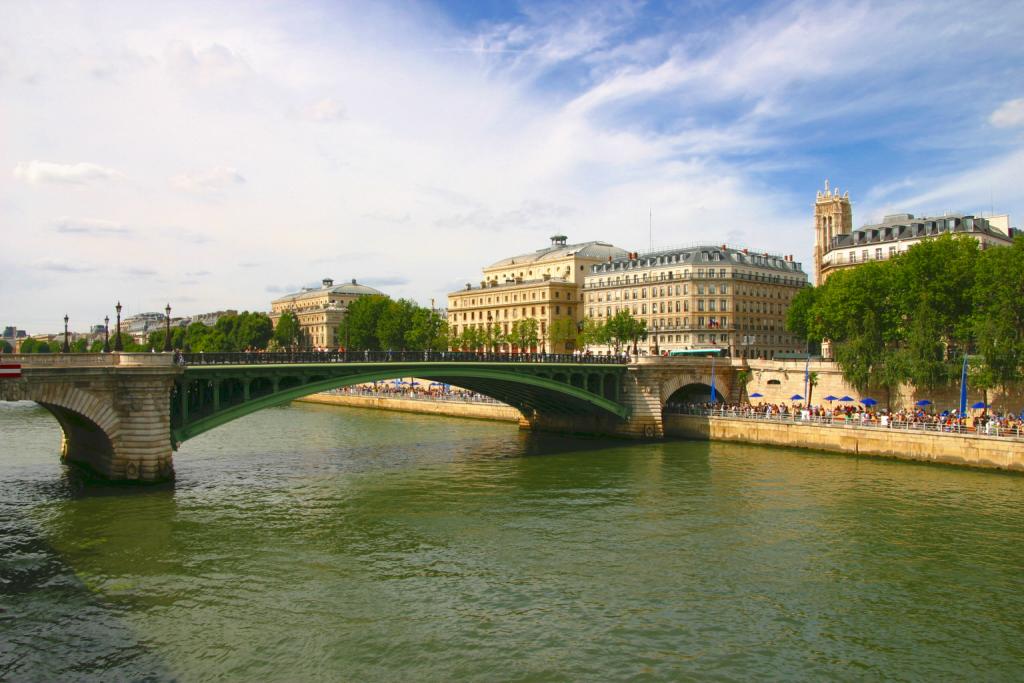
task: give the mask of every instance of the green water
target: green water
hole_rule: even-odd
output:
[[[305,405],[267,410],[198,437],[176,454],[177,484],[143,491],[89,485],[60,465],[58,425],[46,412],[29,404],[0,404],[0,680],[454,681],[663,680],[1023,680],[1024,672],[1024,476],[735,445],[677,442],[650,445],[523,434],[511,425]]]

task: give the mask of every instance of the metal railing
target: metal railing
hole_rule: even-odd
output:
[[[676,406],[670,405],[665,408],[665,413],[697,416],[716,417],[756,421],[811,425],[827,428],[861,428],[924,433],[1007,438],[1020,440],[1024,438],[1024,426],[1017,425],[1010,427],[1001,426],[997,423],[991,422],[970,427],[960,423],[925,422],[890,419],[886,416],[873,416],[863,413],[856,413],[849,416],[826,415],[822,416],[806,415],[801,411],[792,411],[785,413],[767,413],[748,408],[732,408],[714,409],[692,406]]]
[[[331,351],[255,352],[208,353],[186,353],[177,355],[178,363],[188,365],[243,365],[266,364],[339,363],[360,363],[459,362],[518,363],[551,363],[621,365],[629,362],[629,357],[562,354],[541,354],[533,353],[515,354],[480,352],[428,351]]]

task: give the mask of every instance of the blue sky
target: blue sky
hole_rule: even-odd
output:
[[[542,246],[555,231],[577,240],[604,239],[629,249],[646,249],[651,212],[655,246],[722,242],[797,256],[810,271],[811,205],[825,178],[850,193],[858,226],[892,212],[1007,212],[1016,226],[1024,212],[1024,7],[1017,2],[901,2],[652,3],[378,2],[1,3],[0,45],[0,321],[36,331],[58,330],[65,310],[81,327],[101,319],[119,297],[132,312],[161,309],[168,300],[181,314],[225,308],[265,310],[280,293],[327,278],[363,281],[424,304],[478,278],[481,265]]]

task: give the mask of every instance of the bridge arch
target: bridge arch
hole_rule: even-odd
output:
[[[704,397],[700,402],[705,402],[709,400],[712,380],[710,369],[706,371],[701,370],[676,374],[663,381],[660,388],[660,396],[662,408],[670,401],[677,402],[692,394],[697,396],[698,388],[702,388]],[[731,396],[732,386],[729,374],[725,371],[715,374],[714,381],[716,392],[722,400],[727,400]],[[687,389],[693,387],[688,392]]]
[[[524,364],[506,364],[502,367],[486,363],[438,364],[387,363],[383,364],[341,364],[303,368],[266,366],[237,368],[218,366],[189,367],[176,383],[171,398],[171,421],[173,446],[223,424],[268,407],[284,404],[307,395],[335,388],[411,376],[458,385],[504,402],[516,408],[529,421],[540,415],[547,418],[596,417],[618,423],[630,413],[618,400],[621,383],[619,376],[603,368],[554,368]],[[227,383],[242,387],[241,392],[223,389]]]

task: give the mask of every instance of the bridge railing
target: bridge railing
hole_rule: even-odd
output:
[[[754,421],[811,425],[826,428],[861,428],[934,434],[1008,438],[1018,440],[1024,439],[1024,426],[1003,427],[993,422],[973,427],[955,423],[949,424],[891,419],[873,419],[857,416],[846,418],[831,415],[814,416],[798,410],[785,413],[768,413],[747,408],[733,408],[715,409],[693,406],[668,405],[665,409],[665,413],[687,415],[728,418]]]
[[[443,351],[337,351],[255,352],[208,353],[186,353],[177,355],[179,364],[200,366],[215,365],[291,364],[314,363],[370,363],[449,362],[556,363],[619,365],[630,362],[628,357],[525,353],[521,354]]]

